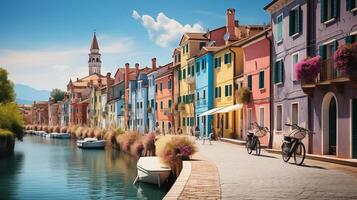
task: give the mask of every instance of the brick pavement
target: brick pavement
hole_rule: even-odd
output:
[[[212,145],[203,145],[198,142],[199,151],[202,155],[213,161],[218,168],[222,193],[222,199],[357,199],[357,168],[317,161],[310,160],[306,160],[304,166],[296,166],[295,164],[283,162],[280,155],[272,154],[262,150],[262,156],[258,157],[252,155],[248,155],[244,147],[220,142],[216,142]],[[199,176],[193,170],[190,176]],[[203,173],[198,170],[202,175],[200,179],[204,177]],[[196,183],[192,182],[193,187]]]

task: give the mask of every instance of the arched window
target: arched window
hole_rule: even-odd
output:
[[[96,58],[96,61],[99,62],[99,58]]]

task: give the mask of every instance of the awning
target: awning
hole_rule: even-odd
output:
[[[241,104],[234,104],[236,105],[232,105],[219,110],[214,113],[224,113],[234,111],[242,108],[244,106]]]
[[[199,117],[210,115],[214,114],[215,112],[220,110],[225,108],[214,108],[212,109],[207,111],[202,113],[202,114],[199,115]]]

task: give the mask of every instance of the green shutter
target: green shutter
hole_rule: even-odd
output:
[[[327,18],[326,12],[327,10],[326,8],[327,4],[327,0],[321,0],[320,4],[321,18],[321,23],[325,22]]]
[[[225,85],[225,96],[228,96],[228,85]]]
[[[346,11],[350,11],[355,8],[355,0],[346,0]]]
[[[333,0],[333,16],[334,18],[338,18],[339,16],[339,14],[340,10],[339,12],[340,8],[340,0]]]
[[[252,90],[252,75],[248,75],[247,80],[247,85],[249,90]]]
[[[303,22],[303,15],[302,10],[300,5],[298,8],[298,32],[301,33],[302,31],[302,30],[303,26],[302,28]]]
[[[345,42],[348,44],[353,44],[355,42],[356,38],[356,36],[354,35],[350,35],[345,38]]]
[[[187,67],[187,74],[190,75],[191,73],[191,69],[188,65]]]
[[[264,88],[264,77],[265,79],[264,75],[264,71],[261,71],[259,74],[259,86],[260,90],[262,88]]]
[[[172,101],[170,99],[168,102],[168,106],[170,109],[172,105]]]
[[[289,36],[291,36],[295,34],[295,29],[294,31],[295,27],[295,10],[290,10],[289,13]]]
[[[326,58],[326,46],[325,45],[321,45],[319,48],[319,55],[320,55],[322,60],[325,60]]]
[[[280,67],[280,71],[279,69],[280,73],[280,81],[278,82],[284,82],[284,63],[282,59],[280,62],[280,66],[279,64]]]
[[[183,69],[182,79],[186,79],[186,69]]]
[[[178,79],[181,80],[182,78],[181,73],[181,69],[179,69],[178,72]]]
[[[193,77],[195,73],[194,69],[194,65],[192,65],[191,68],[191,74]]]
[[[333,54],[338,48],[338,42],[336,39],[333,43]]]

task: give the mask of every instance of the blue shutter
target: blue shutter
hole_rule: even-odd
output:
[[[355,9],[355,0],[346,0],[346,11],[351,11],[354,7]]]
[[[320,4],[321,18],[321,23],[325,22],[327,18],[326,12],[327,10],[326,8],[327,4],[327,0],[321,0]]]

